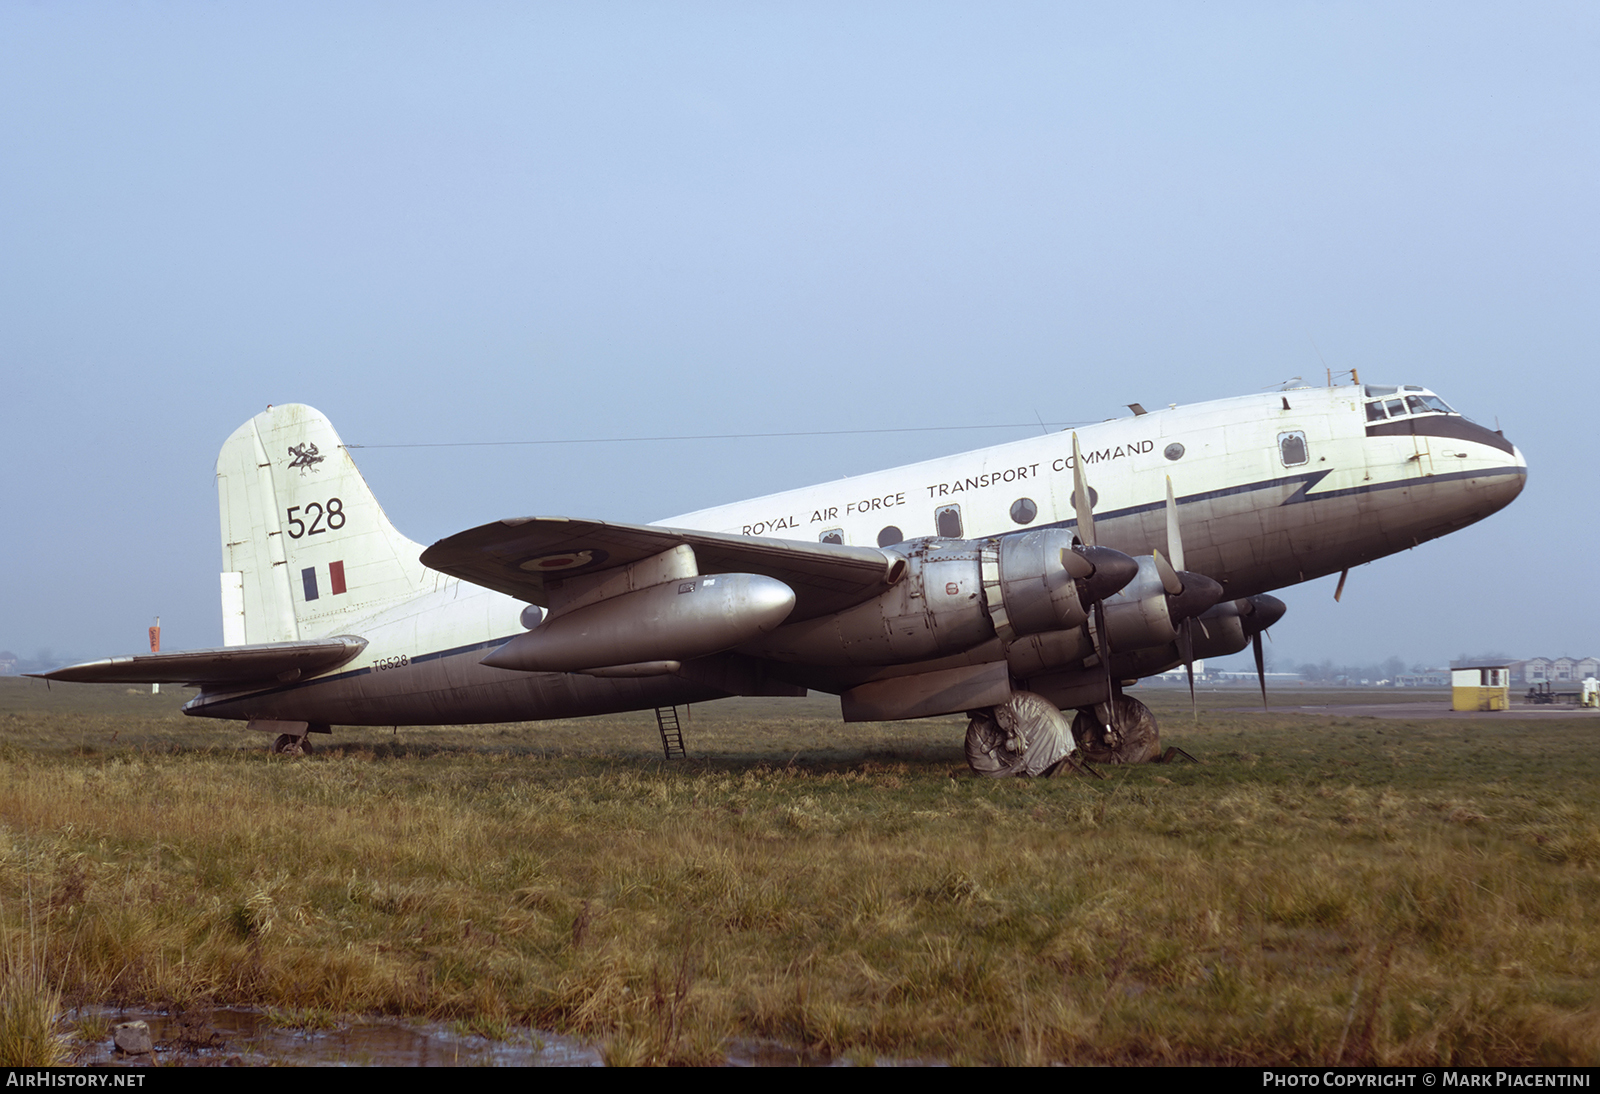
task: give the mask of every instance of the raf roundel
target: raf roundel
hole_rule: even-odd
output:
[[[518,565],[521,570],[535,573],[568,571],[582,568],[604,562],[609,557],[606,551],[592,549],[586,549],[542,556],[526,560]]]

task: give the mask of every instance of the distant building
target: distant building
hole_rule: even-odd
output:
[[[16,670],[18,658],[15,654],[9,651],[0,651],[0,676],[16,674]]]
[[[1591,676],[1600,676],[1600,659],[1593,657],[1574,658],[1570,657],[1537,657],[1532,659],[1511,662],[1509,666],[1512,682],[1529,685],[1546,682],[1578,682]]]
[[[1429,669],[1416,673],[1399,674],[1393,679],[1394,686],[1401,687],[1446,687],[1451,685],[1451,674],[1449,669]]]

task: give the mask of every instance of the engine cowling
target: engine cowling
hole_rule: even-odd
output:
[[[904,579],[880,596],[845,612],[791,624],[742,648],[758,656],[812,664],[868,666],[898,664],[962,653],[998,636],[1009,641],[1021,635],[1081,629],[1093,599],[1111,594],[1139,571],[1132,558],[1108,548],[1072,548],[1070,535],[1048,530],[984,541],[924,539],[900,547],[908,562]]]
[[[982,603],[978,545],[970,541],[924,540],[901,546],[907,562],[904,578],[880,596],[842,612],[794,623],[743,647],[745,652],[779,660],[822,665],[888,665],[965,651],[993,637],[993,631]]]
[[[1198,660],[1230,655],[1246,650],[1254,636],[1272,625],[1284,614],[1286,607],[1278,598],[1263,594],[1249,598],[1229,600],[1216,604],[1198,616],[1193,639],[1193,657]],[[1183,663],[1181,654],[1175,642],[1162,645],[1116,651],[1113,658],[1114,674],[1121,678],[1147,677],[1175,668]]]
[[[1224,590],[1219,583],[1204,575],[1186,571],[1175,573],[1180,586],[1176,592],[1169,588],[1170,579],[1164,578],[1155,555],[1138,556],[1138,575],[1105,602],[1106,625],[1112,650],[1117,651],[1164,645],[1177,639],[1177,626],[1185,619],[1201,615],[1221,599]]]
[[[1120,552],[1101,547],[1074,547],[1072,533],[1047,528],[984,542],[980,554],[985,600],[996,634],[1008,642],[1018,637],[1083,627],[1093,602],[1117,592],[1138,574],[1136,562]]]

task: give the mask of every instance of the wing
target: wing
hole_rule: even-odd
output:
[[[365,639],[354,636],[343,636],[314,642],[283,642],[121,657],[85,663],[34,675],[51,680],[99,683],[174,683],[211,686],[233,683],[245,684],[267,681],[288,682],[335,668],[355,658],[368,645]]]
[[[666,528],[554,517],[507,519],[471,529],[435,543],[421,554],[421,561],[433,569],[526,601],[548,606],[547,583],[592,574],[645,559],[685,544],[692,547],[701,574],[748,573],[774,577],[794,590],[797,604],[788,618],[792,622],[840,611],[877,596],[901,577],[906,562],[900,557],[875,548],[757,538]]]

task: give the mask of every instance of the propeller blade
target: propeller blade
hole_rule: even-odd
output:
[[[1264,654],[1261,631],[1257,631],[1252,638],[1254,656],[1263,703],[1264,710],[1268,710],[1267,695],[1265,683],[1264,660]]]
[[[1181,595],[1184,590],[1184,585],[1173,565],[1169,563],[1157,548],[1152,553],[1157,572],[1167,595],[1175,597]]]
[[[1072,438],[1074,481],[1074,499],[1078,528],[1078,537],[1084,545],[1092,547],[1097,545],[1094,532],[1092,508],[1087,484],[1082,469],[1082,459],[1077,435],[1074,431]]]
[[[1071,578],[1076,581],[1081,581],[1090,577],[1095,573],[1096,567],[1090,559],[1069,548],[1062,548],[1060,552],[1062,567]]]
[[[1094,640],[1095,652],[1101,659],[1103,663],[1109,663],[1110,647],[1104,604],[1102,600],[1096,599],[1092,606],[1094,621]],[[1109,667],[1107,673],[1109,679]]]
[[[1171,477],[1167,476],[1166,485],[1167,489],[1166,500],[1167,544],[1172,566],[1178,572],[1186,569],[1177,509]]]
[[[1193,644],[1190,626],[1193,620],[1185,619],[1179,627],[1178,638],[1179,652],[1183,659],[1186,670],[1191,701],[1191,709],[1192,719],[1197,721],[1197,713],[1193,661]]]
[[[1104,670],[1107,693],[1106,702],[1108,731],[1114,736],[1116,731],[1115,721],[1116,715],[1115,693],[1111,668],[1111,650],[1103,601],[1097,599],[1094,603],[1095,633],[1097,640],[1097,652],[1101,659]]]

